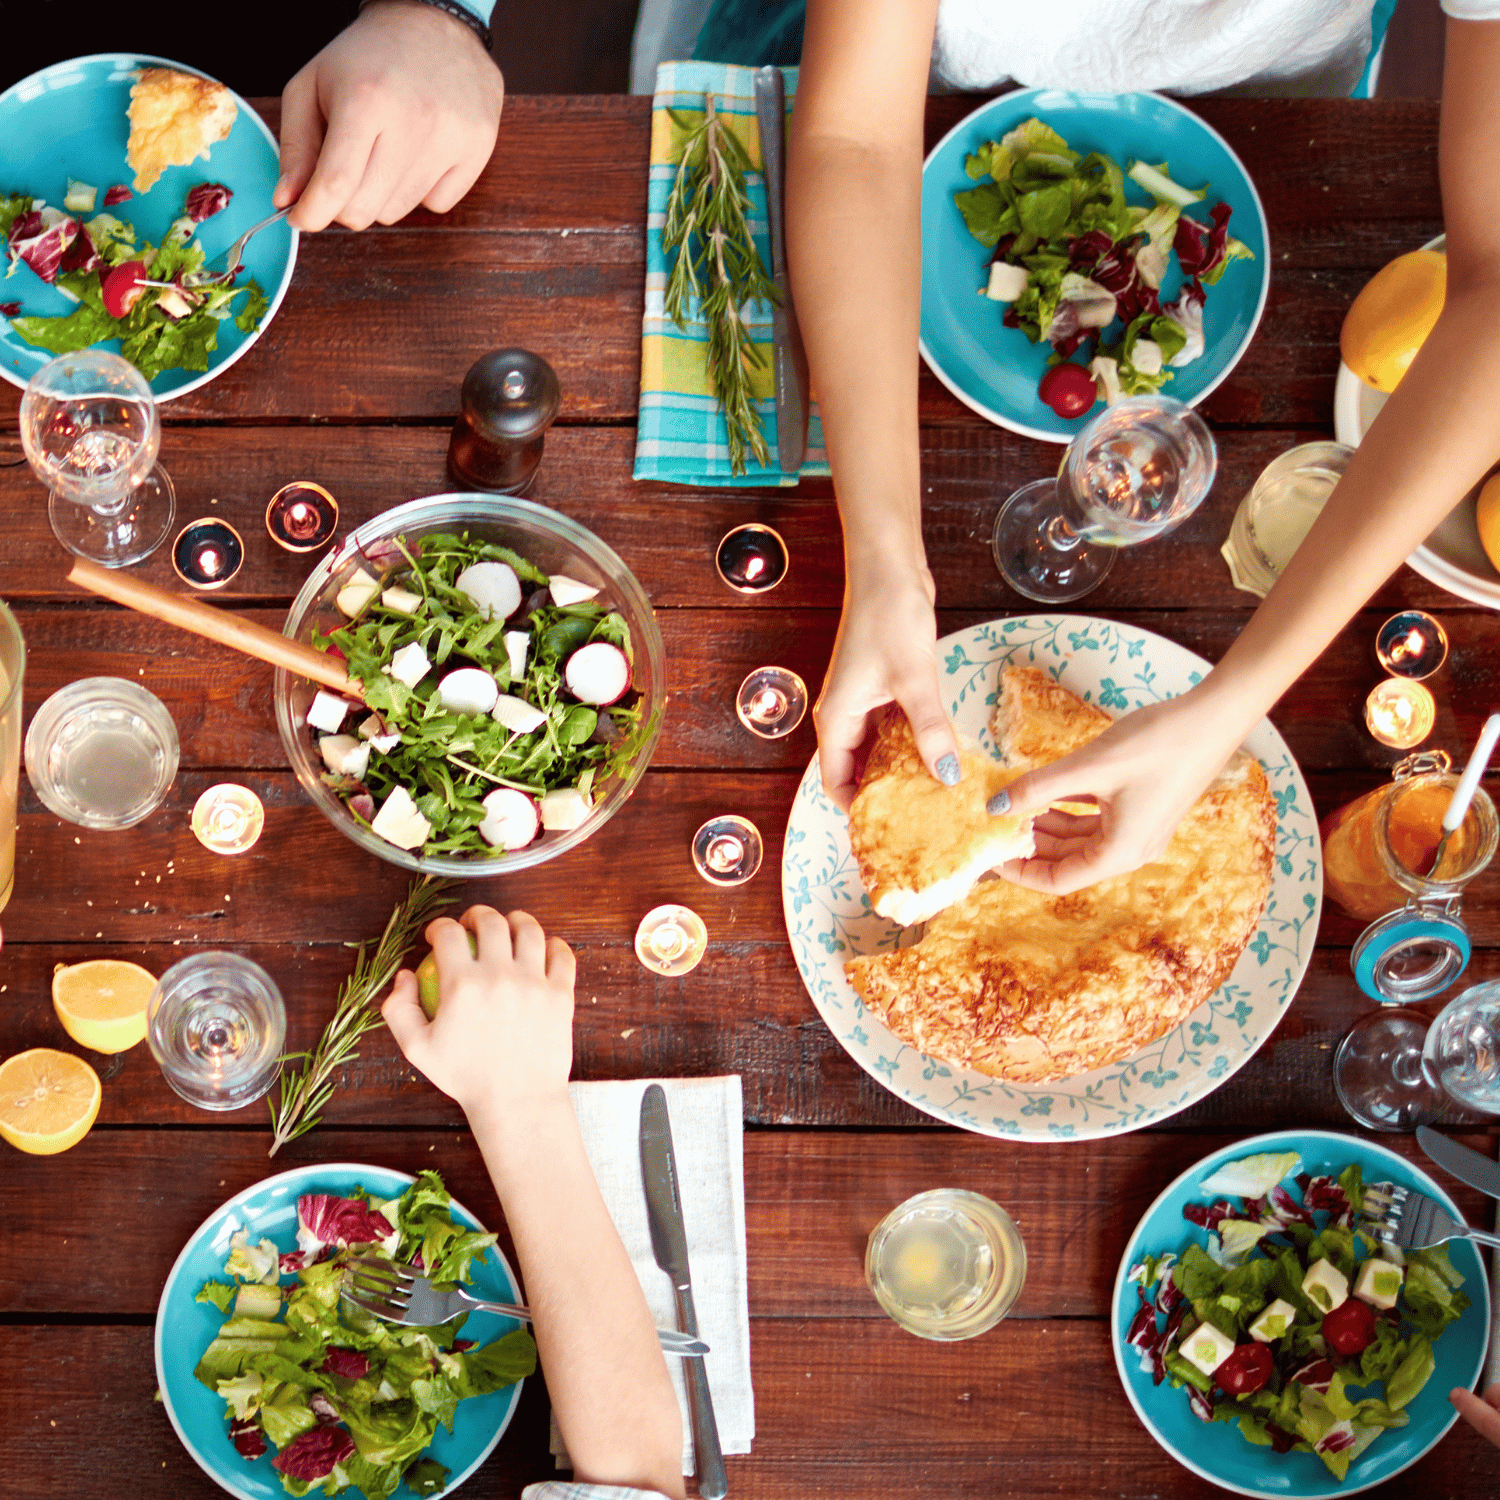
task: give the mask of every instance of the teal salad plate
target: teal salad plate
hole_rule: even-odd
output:
[[[1322,859],[1316,814],[1305,782],[1281,734],[1264,718],[1244,743],[1266,772],[1277,806],[1277,844],[1270,892],[1256,931],[1226,983],[1177,1027],[1139,1052],[1109,1067],[1041,1085],[1012,1084],[915,1050],[892,1034],[865,1006],[843,973],[848,959],[896,946],[903,929],[873,913],[850,848],[847,820],[824,795],[816,756],[799,785],[786,833],[782,869],[783,913],[794,957],[815,1006],[837,1040],[874,1079],[907,1102],[947,1123],[985,1134],[1045,1143],[1119,1134],[1157,1123],[1203,1098],[1245,1064],[1274,1030],[1296,992],[1313,952],[1322,897]],[[987,729],[1004,663],[1043,669],[1064,687],[1115,716],[1184,692],[1209,672],[1205,659],[1151,632],[1094,617],[1063,615],[1004,618],[949,635],[937,643],[948,711],[959,731],[999,755]]]
[[[1153,1385],[1137,1351],[1125,1342],[1139,1302],[1128,1270],[1145,1256],[1206,1243],[1206,1232],[1181,1217],[1184,1203],[1207,1203],[1226,1195],[1204,1191],[1199,1184],[1224,1163],[1261,1153],[1296,1152],[1302,1158],[1298,1172],[1336,1175],[1353,1162],[1359,1165],[1365,1182],[1390,1181],[1426,1193],[1461,1218],[1450,1196],[1427,1173],[1383,1146],[1352,1136],[1317,1130],[1288,1130],[1242,1140],[1202,1159],[1172,1182],[1156,1199],[1133,1231],[1122,1258],[1112,1297],[1111,1336],[1116,1365],[1129,1402],[1153,1438],[1183,1466],[1222,1488],[1243,1495],[1301,1500],[1353,1494],[1387,1481],[1421,1459],[1453,1427],[1458,1415],[1446,1397],[1453,1386],[1472,1388],[1483,1368],[1490,1327],[1490,1292],[1482,1259],[1473,1243],[1455,1239],[1447,1247],[1452,1266],[1465,1278],[1461,1289],[1472,1305],[1432,1343],[1436,1370],[1407,1408],[1409,1425],[1384,1431],[1351,1465],[1345,1480],[1339,1481],[1314,1452],[1277,1454],[1246,1442],[1233,1422],[1204,1422],[1191,1413],[1185,1390]]]
[[[217,1308],[194,1300],[204,1281],[223,1278],[232,1235],[245,1228],[252,1242],[269,1236],[283,1253],[296,1250],[297,1200],[302,1194],[319,1193],[347,1196],[356,1186],[382,1199],[400,1196],[415,1178],[390,1168],[349,1163],[303,1166],[274,1176],[234,1196],[211,1215],[190,1238],[168,1274],[157,1311],[154,1345],[158,1384],[167,1415],[188,1453],[221,1488],[242,1500],[286,1500],[280,1474],[272,1468],[273,1448],[251,1462],[240,1456],[229,1439],[225,1400],[194,1378],[194,1369],[224,1320]],[[427,1451],[450,1470],[446,1489],[453,1490],[486,1460],[512,1419],[524,1381],[458,1403],[452,1434],[439,1428]],[[474,1261],[474,1279],[467,1287],[477,1296],[514,1303],[520,1300],[517,1279],[497,1246]],[[472,1312],[461,1335],[484,1345],[521,1325],[514,1320],[489,1313]],[[450,1206],[454,1222],[483,1231],[474,1215],[455,1200]],[[404,1484],[396,1492],[397,1500],[412,1493]]]
[[[976,186],[964,171],[965,158],[986,141],[997,140],[1032,116],[1039,117],[1079,153],[1102,152],[1127,169],[1133,160],[1168,164],[1173,180],[1190,190],[1208,189],[1206,199],[1185,211],[1206,225],[1211,207],[1221,200],[1230,206],[1229,232],[1252,251],[1256,259],[1231,263],[1218,283],[1206,288],[1203,356],[1176,371],[1162,393],[1195,406],[1226,378],[1250,344],[1264,308],[1270,279],[1269,232],[1259,196],[1237,155],[1216,131],[1175,101],[1150,93],[1109,95],[1032,88],[997,97],[962,120],[930,151],[923,168],[921,353],[936,376],[961,402],[994,423],[1039,440],[1068,443],[1091,414],[1066,420],[1041,402],[1037,389],[1052,350],[1046,343],[1032,344],[1022,330],[1002,325],[1003,306],[981,296],[991,252],[970,234],[953,195]],[[1163,304],[1175,298],[1184,279],[1174,254],[1160,291]],[[1150,206],[1150,196],[1127,177],[1126,201]]]
[[[0,92],[0,195],[24,193],[61,209],[70,177],[98,188],[95,213],[103,211],[105,191],[116,183],[133,189],[133,175],[125,162],[130,89],[137,69],[158,65],[191,73],[197,70],[147,55],[99,54],[53,65]],[[135,226],[138,241],[157,245],[183,209],[189,188],[201,183],[222,183],[234,194],[227,207],[198,226],[197,236],[212,264],[246,230],[273,213],[272,194],[279,175],[279,148],[267,125],[237,94],[238,113],[229,136],[213,146],[208,159],[167,169],[151,189],[107,210]],[[241,280],[254,278],[270,304],[257,330],[243,334],[230,317],[221,323],[207,371],[166,370],[150,383],[160,401],[196,390],[247,352],[275,315],[290,284],[296,257],[298,234],[284,220],[260,232],[247,246]],[[8,278],[0,267],[0,303],[20,302],[22,316],[66,316],[75,304],[21,263]],[[21,388],[53,356],[19,337],[6,318],[0,316],[0,377]],[[118,339],[95,346],[118,353]]]

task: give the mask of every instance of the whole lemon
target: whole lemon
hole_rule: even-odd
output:
[[[1446,290],[1446,256],[1439,250],[1418,250],[1399,257],[1378,271],[1357,296],[1343,321],[1340,342],[1342,360],[1365,384],[1388,394],[1396,388],[1441,314]]]
[[[435,954],[430,951],[419,964],[415,972],[418,986],[420,1004],[429,1021],[435,1018],[440,1004],[439,982]],[[472,932],[467,934],[472,955],[477,956],[477,940]]]
[[[1476,517],[1480,539],[1486,553],[1493,565],[1500,571],[1500,472],[1488,478],[1482,487],[1477,500]]]

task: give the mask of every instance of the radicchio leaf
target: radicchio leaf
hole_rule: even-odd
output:
[[[1287,1190],[1278,1184],[1270,1189],[1269,1196],[1271,1205],[1285,1223],[1299,1222],[1311,1227],[1315,1227],[1313,1218],[1307,1207],[1297,1203]]]
[[[1189,1202],[1184,1205],[1182,1211],[1183,1217],[1193,1224],[1216,1233],[1221,1222],[1226,1219],[1236,1219],[1240,1217],[1240,1211],[1227,1199],[1220,1199],[1208,1204]]]
[[[338,1465],[347,1461],[355,1453],[355,1445],[350,1434],[342,1428],[330,1425],[320,1425],[303,1432],[281,1450],[272,1462],[274,1468],[289,1477],[310,1483],[323,1479]]]
[[[1289,1452],[1300,1439],[1297,1435],[1290,1433],[1273,1423],[1267,1422],[1265,1426],[1274,1452],[1278,1454]]]
[[[1351,1421],[1342,1420],[1335,1423],[1314,1445],[1314,1451],[1318,1453],[1335,1453],[1353,1446],[1357,1440]]]
[[[327,1194],[310,1194],[298,1198],[298,1246],[304,1253],[311,1254],[328,1246],[343,1248],[353,1244],[385,1244],[394,1238],[395,1232],[387,1219],[363,1202]]]
[[[1342,1214],[1350,1207],[1346,1194],[1336,1178],[1324,1175],[1308,1179],[1303,1186],[1303,1206],[1310,1211],[1324,1211],[1334,1214]]]
[[[1187,1391],[1190,1408],[1194,1416],[1205,1422],[1212,1422],[1215,1402],[1213,1397],[1200,1391],[1196,1387],[1188,1386]]]
[[[59,267],[59,272],[86,272],[98,269],[103,263],[97,252],[94,242],[86,227],[79,226],[76,236],[63,254]]]
[[[340,1413],[323,1391],[313,1391],[308,1398],[309,1407],[320,1425],[340,1421]]]
[[[14,317],[19,315],[21,311],[22,305],[20,301],[10,301],[8,302],[0,303],[0,315],[8,317]]]
[[[236,1450],[247,1460],[253,1460],[263,1455],[267,1450],[266,1440],[258,1422],[252,1418],[232,1420],[229,1430],[229,1436]]]
[[[1291,1374],[1291,1379],[1320,1393],[1325,1393],[1329,1388],[1336,1370],[1331,1361],[1323,1358],[1315,1358],[1307,1362]]]
[[[104,196],[103,205],[106,209],[132,199],[133,195],[131,189],[122,184],[116,184],[109,187]]]
[[[221,183],[204,183],[194,187],[188,192],[185,205],[186,213],[195,223],[200,223],[224,209],[232,199],[232,191]]]
[[[1232,210],[1228,204],[1220,201],[1211,210],[1212,226],[1205,226],[1184,212],[1179,218],[1174,239],[1174,247],[1185,276],[1202,278],[1225,256],[1228,233],[1227,226]]]
[[[43,224],[42,212],[34,209],[17,217],[10,228],[9,249],[11,260],[25,262],[44,282],[53,283],[60,269],[64,254],[79,232],[80,226],[75,220],[64,217],[47,227]]]
[[[320,1372],[352,1380],[359,1379],[367,1373],[370,1367],[370,1362],[367,1356],[362,1352],[331,1345],[327,1351],[325,1359],[320,1368]]]

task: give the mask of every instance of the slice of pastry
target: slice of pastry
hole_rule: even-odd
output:
[[[960,743],[962,778],[953,788],[934,780],[922,761],[909,722],[898,707],[885,710],[849,818],[850,840],[864,886],[878,914],[906,926],[925,920],[966,895],[986,872],[1007,859],[1029,856],[1034,849],[1029,818],[990,815],[985,808],[990,797],[1020,774],[998,764],[980,748]]]
[[[1075,696],[1040,668],[1007,666],[1002,669],[999,697],[990,719],[990,730],[1008,765],[1018,771],[1026,771],[1057,760],[1091,742],[1114,722],[1107,713]]]
[[[150,190],[167,167],[187,164],[199,157],[207,159],[212,146],[229,135],[237,115],[237,107],[229,89],[212,80],[166,68],[143,68],[131,89],[128,116],[131,128],[127,148],[127,164],[135,174],[134,189],[142,194]]]

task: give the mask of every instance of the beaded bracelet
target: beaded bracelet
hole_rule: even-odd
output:
[[[492,39],[490,29],[481,19],[458,0],[418,0],[418,2],[438,9],[465,23],[476,35],[487,52],[491,51]],[[359,9],[361,13],[372,0],[360,0]]]

